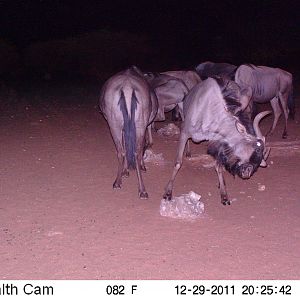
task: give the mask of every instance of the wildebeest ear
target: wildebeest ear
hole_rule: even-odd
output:
[[[247,134],[247,131],[245,127],[243,126],[245,125],[243,125],[238,121],[237,120],[235,124],[237,129],[239,133],[243,134]]]
[[[242,87],[244,88],[240,88],[240,90],[239,103],[241,104],[240,107],[236,108],[236,111],[235,109],[234,114],[236,114],[241,111],[244,111],[248,106],[251,100],[252,95],[252,91],[251,87]]]
[[[244,87],[241,89],[241,95],[244,95],[250,98],[252,97],[252,88],[248,86]]]
[[[250,87],[246,87],[242,89],[241,90],[240,102],[241,104],[240,110],[243,111],[246,109],[249,104],[250,101],[252,96],[252,89]]]

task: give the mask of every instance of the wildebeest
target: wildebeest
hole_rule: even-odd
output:
[[[195,71],[191,70],[177,70],[175,71],[170,71],[162,72],[162,74],[166,74],[177,78],[183,81],[188,89],[189,90],[190,90],[197,84],[202,81],[199,75]],[[179,106],[176,106],[174,110],[172,110],[172,120],[178,120],[180,115]],[[182,119],[182,115],[181,113],[181,117]]]
[[[196,71],[203,81],[209,77],[213,77],[218,76],[226,79],[233,80],[234,80],[234,77],[237,66],[227,63],[216,63],[208,61],[200,64],[196,67],[195,68]]]
[[[189,90],[191,90],[194,86],[200,82],[201,82],[201,79],[197,73],[197,72],[190,70],[178,70],[176,71],[169,71],[163,72],[160,74],[165,74],[179,79],[183,81],[188,89]]]
[[[108,79],[101,90],[100,101],[99,105],[102,112],[109,125],[112,136],[116,147],[118,159],[118,170],[116,179],[113,185],[113,189],[121,188],[122,180],[122,176],[129,176],[129,169],[136,169],[139,187],[139,197],[143,199],[148,198],[142,178],[141,174],[141,170],[145,170],[143,158],[145,143],[145,134],[147,127],[148,129],[150,144],[152,141],[150,124],[154,119],[157,112],[158,105],[156,96],[141,72],[137,67],[134,66],[115,75]]]
[[[166,74],[149,72],[144,75],[147,80],[154,91],[157,97],[158,101],[158,111],[154,121],[165,121],[165,113],[170,111],[174,109],[178,105],[180,114],[183,120],[183,105],[182,101],[189,90],[184,81],[179,78]]]
[[[158,112],[155,121],[165,121],[165,112],[171,111],[174,112],[175,110],[175,115],[174,119],[178,119],[177,113],[179,113],[182,121],[184,120],[183,109],[183,101],[186,94],[197,84],[201,81],[200,77],[195,71],[189,70],[181,70],[177,71],[168,71],[160,73],[149,73],[145,74],[154,90],[157,96],[159,105]],[[189,157],[191,156],[190,146],[188,141],[186,149],[186,156]]]
[[[182,125],[175,165],[173,171],[171,178],[165,189],[164,199],[172,199],[172,191],[175,178],[182,164],[182,158],[186,142],[190,138],[195,142],[200,142],[205,140],[209,141],[208,148],[208,152],[216,161],[216,170],[218,177],[222,205],[230,204],[227,193],[223,173],[223,168],[230,172],[233,176],[237,175],[243,179],[249,179],[260,166],[266,166],[265,160],[269,151],[265,147],[265,139],[262,135],[258,125],[259,121],[269,112],[263,112],[257,115],[253,123],[248,114],[245,114],[243,110],[247,105],[247,101],[249,101],[248,90],[241,90],[235,82],[226,80],[221,78],[216,79],[210,78],[194,87],[186,97],[184,103],[184,113],[185,119]]]
[[[235,81],[238,85],[251,87],[252,91],[252,101],[258,103],[270,102],[274,113],[274,118],[272,126],[268,134],[272,134],[273,133],[281,113],[280,103],[284,113],[285,121],[285,125],[282,137],[287,138],[287,122],[290,110],[291,117],[293,118],[295,109],[292,95],[293,85],[293,78],[291,73],[278,68],[274,68],[263,66],[245,65],[241,65],[237,70],[235,74]]]

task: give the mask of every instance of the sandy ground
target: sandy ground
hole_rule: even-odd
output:
[[[161,217],[159,211],[163,191],[171,173],[177,145],[177,137],[165,138],[155,134],[153,152],[163,154],[165,165],[148,164],[144,179],[149,196],[149,200],[139,200],[137,192],[137,178],[133,171],[125,181],[121,190],[112,190],[112,184],[116,176],[117,162],[114,146],[107,125],[98,110],[96,98],[88,101],[75,104],[58,95],[55,104],[33,105],[20,100],[13,106],[2,108],[0,126],[0,218],[1,222],[0,229],[0,279],[300,279],[300,135],[299,112],[295,121],[289,121],[289,139],[281,140],[283,124],[281,119],[276,132],[268,141],[275,145],[268,160],[270,166],[260,170],[249,180],[234,179],[227,173],[225,178],[229,195],[234,200],[231,206],[221,206],[215,171],[199,163],[185,159],[182,167],[175,182],[174,195],[179,195],[192,190],[201,195],[205,208],[204,216],[193,222]],[[205,145],[192,144],[193,156],[205,154]],[[262,122],[263,132],[271,125],[271,118]]]

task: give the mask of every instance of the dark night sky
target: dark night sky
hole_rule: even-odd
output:
[[[256,29],[256,34],[264,34],[271,40],[281,39],[285,40],[296,39],[297,31],[299,31],[299,1],[271,0],[234,1],[230,0],[216,1],[209,0],[187,1],[132,1],[73,1],[51,0],[31,1],[33,0],[15,1],[11,0],[5,1],[0,1],[0,32],[1,36],[20,45],[29,43],[36,40],[44,40],[73,35],[77,33],[86,32],[104,28],[117,30],[124,30],[147,34],[153,38],[178,41],[184,43],[184,38],[190,42],[196,34],[200,33],[204,36],[218,35],[225,36],[230,32],[242,35]]]
[[[90,32],[105,29],[111,31],[125,31],[143,35],[149,38],[153,45],[165,53],[170,53],[177,58],[186,57],[187,53],[193,59],[213,53],[214,48],[232,52],[232,56],[261,47],[265,49],[300,49],[300,25],[299,0],[251,0],[247,1],[237,0],[227,0],[217,1],[209,0],[187,1],[125,1],[81,1],[45,0],[35,1],[31,0],[17,1],[0,1],[0,37],[16,45],[21,49],[36,41],[43,41],[74,36],[80,33]]]

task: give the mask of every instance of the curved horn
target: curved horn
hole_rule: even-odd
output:
[[[256,116],[253,122],[253,126],[256,136],[261,139],[265,142],[265,137],[263,136],[259,127],[259,123],[261,120],[262,119],[267,115],[271,113],[271,111],[266,111],[262,112],[257,115]]]
[[[271,111],[266,111],[262,112],[257,115],[256,116],[253,122],[254,131],[255,131],[257,137],[263,140],[264,144],[265,142],[265,137],[263,136],[259,127],[259,122],[267,115],[271,113]],[[270,151],[270,148],[267,148],[264,152],[263,157],[264,155],[264,157],[261,162],[260,167],[266,167],[267,165],[266,161]]]
[[[264,158],[266,161],[270,153],[271,148],[270,147],[266,147],[263,156],[264,154]]]
[[[263,158],[261,162],[260,167],[267,167],[267,165],[266,161],[269,155],[271,149],[272,148],[269,147],[265,148],[263,155]]]

